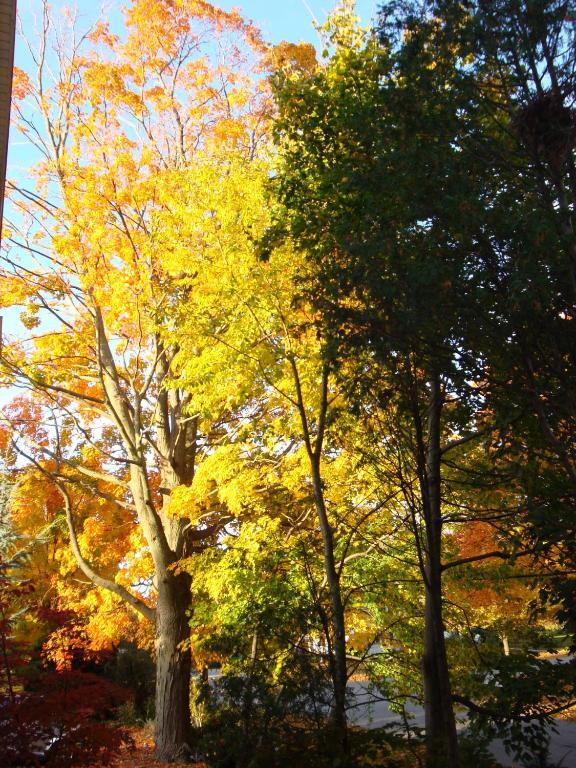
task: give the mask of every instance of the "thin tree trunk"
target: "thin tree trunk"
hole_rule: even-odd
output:
[[[259,642],[258,629],[255,629],[252,638],[251,651],[250,658],[253,664],[257,661],[258,657],[258,650]]]
[[[423,480],[423,503],[426,526],[425,618],[423,667],[427,758],[427,768],[459,768],[457,732],[453,708],[450,678],[446,649],[442,602],[442,564],[441,559],[442,527],[441,467],[440,430],[443,400],[439,377],[433,374],[430,379],[430,402],[428,418],[428,442],[426,456],[425,476]]]
[[[423,667],[426,746],[426,758],[427,768],[459,768],[457,733],[452,701],[450,678],[447,659],[441,601],[437,588],[426,591],[424,647],[422,669]]]
[[[436,618],[430,591],[426,589],[425,604],[424,648],[422,662],[423,684],[424,694],[425,727],[427,754],[427,764],[430,768],[434,763],[435,755],[442,752],[442,720],[441,716],[442,704],[438,679],[438,669],[436,655],[436,643],[434,627]]]
[[[319,467],[319,461],[314,461],[313,466],[313,479],[315,503],[323,541],[325,573],[330,595],[332,634],[332,652],[330,660],[331,675],[333,684],[334,702],[331,714],[332,726],[336,736],[335,765],[345,765],[349,751],[347,728],[346,705],[347,667],[345,638],[345,618],[339,577],[335,562],[333,532],[328,519],[322,487],[322,482]]]
[[[346,712],[346,687],[348,678],[347,673],[345,620],[344,607],[341,594],[340,577],[335,559],[333,531],[328,516],[324,494],[324,486],[321,470],[321,461],[328,408],[328,392],[329,366],[325,363],[322,370],[321,391],[316,437],[313,441],[303,397],[300,378],[296,361],[292,358],[291,363],[297,396],[298,409],[302,425],[303,435],[310,466],[315,506],[323,543],[325,577],[328,585],[331,609],[330,616],[330,628],[333,636],[329,639],[329,662],[333,688],[334,700],[331,715],[331,723],[335,738],[333,744],[334,750],[334,766],[344,766],[348,763],[349,749]]]

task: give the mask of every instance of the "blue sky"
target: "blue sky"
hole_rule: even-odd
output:
[[[336,3],[330,0],[223,0],[217,4],[226,9],[234,7],[241,9],[243,15],[253,20],[262,30],[265,38],[271,42],[278,42],[282,40],[296,41],[305,40],[316,42],[317,38],[313,28],[312,17],[316,18],[319,23],[324,23],[327,15]],[[364,24],[368,25],[374,16],[380,0],[357,0],[357,12]]]

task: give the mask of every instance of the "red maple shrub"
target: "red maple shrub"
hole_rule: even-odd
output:
[[[0,750],[5,766],[35,766],[41,763],[55,768],[68,768],[87,765],[109,765],[122,746],[129,740],[128,732],[107,722],[113,710],[129,696],[124,689],[94,674],[75,671],[42,673],[33,683],[34,689],[0,695]]]
[[[22,609],[22,602],[33,590],[29,582],[19,582],[11,577],[0,560],[0,764],[5,768],[26,768],[43,764],[52,768],[70,768],[97,764],[101,766],[109,765],[122,747],[132,741],[127,731],[109,722],[117,706],[127,700],[130,694],[127,690],[98,675],[70,668],[42,671],[36,651],[14,637],[13,630],[14,618]]]

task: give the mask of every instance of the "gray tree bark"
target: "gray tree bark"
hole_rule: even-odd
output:
[[[444,399],[439,377],[435,374],[429,377],[430,393],[424,465],[420,474],[423,514],[425,525],[424,566],[425,600],[425,623],[422,668],[423,673],[427,768],[459,768],[458,743],[446,646],[442,599],[442,508],[441,477],[441,422]]]
[[[348,679],[347,668],[345,614],[341,591],[339,570],[336,563],[334,537],[327,510],[321,468],[321,462],[324,445],[325,430],[328,407],[328,392],[329,370],[325,364],[322,373],[320,401],[316,433],[313,439],[303,398],[297,364],[292,359],[292,367],[297,394],[297,401],[311,473],[315,507],[323,544],[324,570],[330,598],[330,613],[329,620],[331,635],[327,638],[328,646],[329,665],[332,682],[334,699],[331,714],[331,725],[335,738],[333,745],[334,766],[346,766],[349,755],[349,747],[346,710],[346,688]]]

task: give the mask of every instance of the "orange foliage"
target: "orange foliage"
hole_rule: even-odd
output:
[[[12,99],[16,101],[22,100],[31,93],[32,89],[29,77],[23,70],[18,67],[14,67],[13,71],[12,92]]]
[[[465,558],[481,555],[499,549],[496,534],[494,527],[487,523],[480,521],[472,521],[461,527],[456,536],[456,540],[459,548],[459,557]],[[485,561],[481,561],[471,564],[478,566],[485,565]]]
[[[303,42],[296,44],[285,41],[283,41],[272,48],[268,56],[268,60],[270,65],[273,70],[280,69],[305,73],[311,73],[318,65],[315,46]]]

